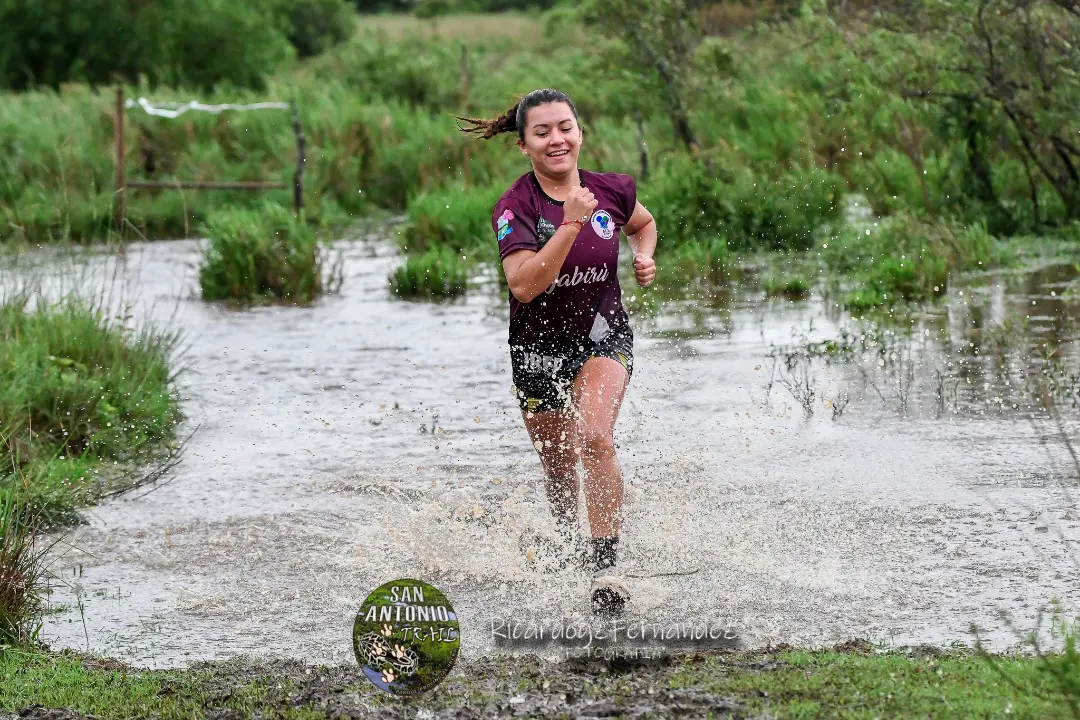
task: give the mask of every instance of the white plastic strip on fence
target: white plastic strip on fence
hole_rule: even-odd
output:
[[[195,101],[182,104],[176,103],[162,103],[156,106],[152,104],[141,96],[137,101],[128,98],[124,106],[128,108],[140,107],[148,114],[160,117],[175,118],[190,110],[217,114],[223,111],[230,110],[242,111],[272,109],[291,109],[289,103],[275,102],[267,102],[244,105],[225,104],[219,105],[208,105]]]

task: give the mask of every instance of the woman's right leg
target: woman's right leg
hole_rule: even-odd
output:
[[[532,413],[523,411],[522,416],[534,447],[537,451],[545,471],[547,496],[557,522],[563,529],[573,532],[577,526],[577,511],[580,488],[580,481],[576,467],[578,456],[576,452],[576,424],[572,415],[564,409]]]

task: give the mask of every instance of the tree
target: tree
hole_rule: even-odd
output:
[[[871,27],[914,37],[902,62],[895,62],[897,47],[884,44],[872,33],[848,36],[865,60],[887,73],[900,94],[914,102],[932,102],[947,110],[966,137],[973,194],[986,202],[997,202],[985,156],[987,144],[986,129],[997,121],[1010,132],[999,140],[1027,166],[1031,195],[1037,217],[1039,179],[1049,184],[1059,196],[1067,219],[1080,219],[1080,79],[1080,0],[883,0],[852,15],[846,0],[832,0],[830,10],[840,24],[869,21]]]
[[[585,18],[588,25],[628,43],[628,57],[641,72],[658,75],[664,103],[678,140],[688,149],[695,150],[699,145],[690,125],[684,97],[693,63],[695,50],[701,39],[701,31],[696,14],[703,0],[591,0],[587,6]]]

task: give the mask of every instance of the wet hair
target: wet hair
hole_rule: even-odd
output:
[[[527,122],[528,111],[543,104],[562,102],[567,104],[577,120],[578,116],[574,103],[566,93],[552,88],[536,89],[527,94],[501,115],[492,119],[481,119],[456,116],[458,120],[471,124],[471,127],[459,127],[463,132],[477,134],[486,140],[505,132],[516,132],[519,139],[523,140]]]

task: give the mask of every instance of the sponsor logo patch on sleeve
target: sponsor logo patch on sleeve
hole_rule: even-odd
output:
[[[498,228],[497,235],[498,240],[501,241],[507,236],[512,233],[513,229],[509,222],[515,218],[515,217],[512,211],[508,209],[499,216],[497,223]]]

